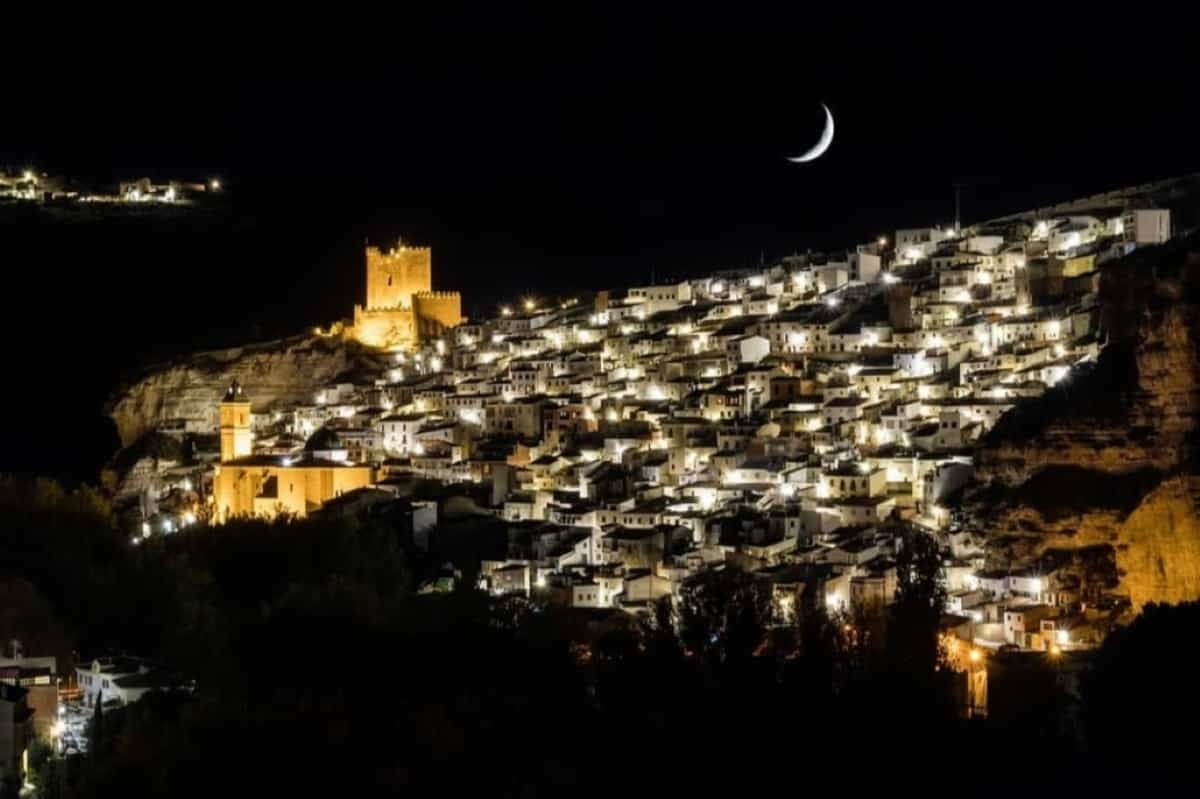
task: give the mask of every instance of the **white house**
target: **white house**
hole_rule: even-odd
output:
[[[766,337],[754,335],[738,337],[729,342],[727,346],[727,355],[732,363],[756,363],[766,357],[770,352],[770,342]]]
[[[98,703],[116,701],[122,704],[129,704],[136,701],[150,691],[182,687],[183,683],[178,677],[152,662],[141,658],[120,656],[99,658],[89,663],[76,667],[77,683],[82,693],[85,704],[89,707],[95,707]]]
[[[955,232],[950,228],[942,229],[932,228],[904,229],[897,230],[894,238],[897,261],[902,264],[910,264],[927,258],[936,250],[941,242],[955,237]]]
[[[1122,237],[1125,242],[1141,245],[1163,243],[1170,239],[1171,235],[1170,211],[1166,209],[1138,209],[1127,211],[1122,218]]]
[[[640,309],[649,315],[665,310],[672,310],[692,300],[692,286],[686,281],[677,284],[630,288],[627,294],[627,301],[631,303],[641,303]]]
[[[417,443],[416,434],[428,418],[427,414],[417,413],[404,415],[396,414],[385,416],[377,423],[382,445],[385,451],[391,453],[407,453],[416,448]]]
[[[1072,251],[1089,244],[1093,243],[1103,234],[1105,227],[1103,223],[1095,217],[1089,216],[1074,216],[1056,220],[1048,226],[1046,237],[1048,251],[1052,253],[1062,253]]]

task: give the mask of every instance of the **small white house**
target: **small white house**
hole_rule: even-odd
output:
[[[736,363],[758,363],[770,353],[770,342],[766,337],[754,335],[739,337],[730,341],[726,348],[730,360]]]

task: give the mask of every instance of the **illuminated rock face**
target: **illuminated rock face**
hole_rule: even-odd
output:
[[[1143,250],[1104,269],[1100,289],[1102,328],[1111,338],[1094,373],[1068,379],[1042,400],[1003,419],[984,440],[977,454],[978,476],[994,486],[974,508],[1003,541],[1002,549],[1019,557],[1030,557],[1050,549],[1112,548],[1116,579],[1137,607],[1151,601],[1176,602],[1200,597],[1200,439],[1200,242],[1191,240]]]
[[[355,343],[335,337],[312,337],[304,336],[242,347],[200,353],[154,369],[112,399],[108,411],[115,424],[123,446],[129,446],[143,434],[170,420],[186,420],[191,428],[213,433],[219,429],[218,398],[234,380],[243,386],[247,396],[253,397],[253,411],[258,412],[285,405],[312,402],[317,390],[357,372],[372,373],[384,368],[381,360]]]
[[[1139,606],[1149,601],[1178,602],[1200,598],[1200,517],[1197,513],[1196,502],[1200,492],[1200,479],[1188,476],[1168,480],[1148,496],[1124,522],[1118,533],[1117,562],[1122,574],[1122,582],[1129,591],[1133,602]]]

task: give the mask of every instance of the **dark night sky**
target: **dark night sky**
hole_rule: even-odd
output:
[[[332,72],[268,61],[249,68],[140,70],[135,77],[73,75],[71,81],[14,90],[5,106],[22,109],[0,137],[0,161],[98,178],[220,175],[229,187],[226,212],[181,230],[4,225],[8,315],[11,374],[24,376],[46,396],[0,459],[0,469],[84,475],[111,444],[97,428],[96,409],[118,375],[150,358],[254,335],[275,335],[348,314],[362,290],[361,244],[365,236],[387,244],[398,234],[434,247],[435,286],[463,290],[468,311],[529,291],[555,292],[647,281],[652,267],[660,277],[756,261],[796,250],[852,244],[904,226],[949,220],[953,213],[952,182],[962,180],[965,221],[1131,183],[1200,169],[1194,97],[1198,65],[1190,47],[1161,30],[1081,24],[1078,18],[969,22],[904,10],[832,32],[793,20],[707,20],[683,27],[678,19],[524,21],[471,19],[438,35],[396,34],[406,44],[369,64],[345,60]],[[820,132],[823,100],[838,119],[834,147],[816,163],[794,166],[783,159],[806,149]],[[61,322],[32,327],[50,297]],[[86,429],[87,444],[74,445],[68,438]]]

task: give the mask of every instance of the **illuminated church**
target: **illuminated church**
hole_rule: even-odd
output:
[[[309,451],[300,456],[257,455],[252,453],[251,404],[236,381],[229,388],[220,404],[220,463],[216,468],[213,491],[214,498],[213,521],[219,524],[240,516],[273,518],[284,513],[302,518],[330,500],[353,490],[369,486],[373,480],[371,466],[320,458]]]
[[[352,336],[365,345],[389,349],[409,349],[418,345],[421,341],[462,323],[461,296],[458,292],[436,292],[432,290],[431,250],[427,247],[411,247],[402,243],[386,252],[370,245],[366,250],[366,303],[355,306]]]

